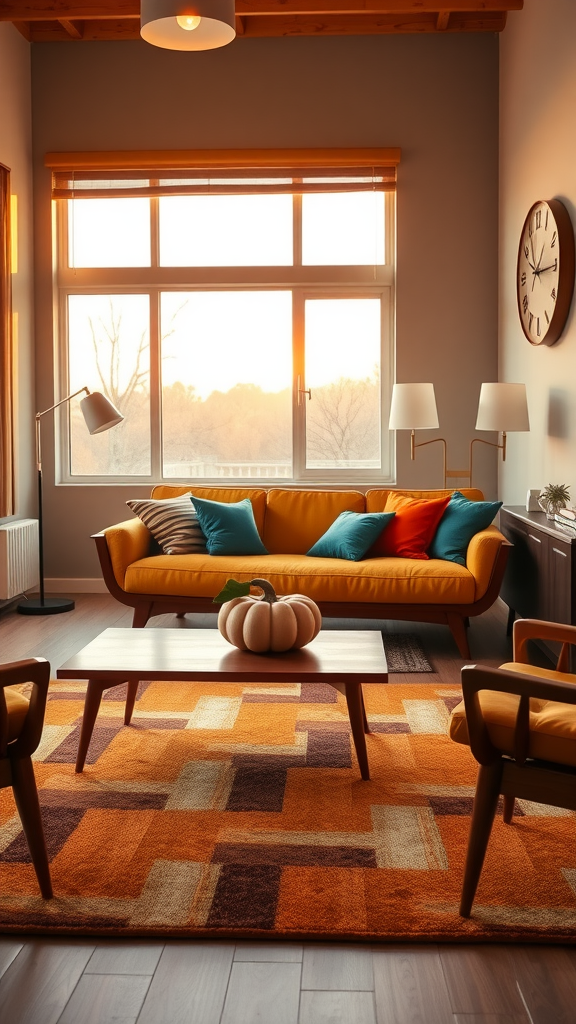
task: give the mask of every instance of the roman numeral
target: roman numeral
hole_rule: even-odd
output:
[[[545,226],[545,230],[547,230],[548,224],[549,211],[550,210],[546,209]]]
[[[529,321],[528,326],[529,330],[532,330],[532,326],[534,318],[532,313],[530,311],[529,316]]]
[[[550,322],[547,312],[545,310],[545,315],[547,324],[551,323]]]
[[[554,231],[551,242],[551,247],[553,247],[556,245],[557,237],[557,231]]]
[[[556,290],[554,287],[551,292],[551,297],[554,299],[552,300],[556,300],[557,296]]]
[[[541,226],[541,210],[537,210],[535,214],[535,228],[536,230],[540,228]]]
[[[540,319],[538,316],[536,323],[537,321],[537,336],[540,336]]]
[[[524,271],[521,276],[521,283],[523,286],[526,285],[526,274]]]
[[[528,246],[526,244],[524,248],[524,253],[526,258],[529,259],[529,255],[530,255]]]
[[[522,300],[522,304],[523,312],[526,313],[528,308],[528,300],[527,295],[524,295]]]

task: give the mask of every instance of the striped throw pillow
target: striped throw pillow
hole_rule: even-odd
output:
[[[206,539],[200,527],[194,507],[191,501],[191,494],[185,494],[171,499],[133,499],[126,502],[129,508],[142,520],[162,549],[163,553],[173,555],[193,553],[207,553]]]

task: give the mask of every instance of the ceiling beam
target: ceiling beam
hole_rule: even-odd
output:
[[[524,0],[442,0],[442,9],[439,16],[438,0],[236,0],[236,15],[241,16],[272,16],[301,15],[308,16],[336,14],[420,16],[430,12],[440,17],[452,14],[476,14],[480,17],[489,17],[494,13],[522,9]],[[85,21],[131,19],[140,17],[140,0],[0,0],[0,21],[25,22],[56,21]]]
[[[447,30],[450,17],[450,11],[443,10],[438,13],[436,27],[439,32],[445,31]]]
[[[70,21],[65,19],[58,19],[58,23],[62,26],[71,38],[76,39],[82,39],[82,33],[81,29],[77,25]]]
[[[300,16],[244,18],[244,33],[237,38],[251,38],[338,35],[384,35],[414,33],[424,34],[437,32],[437,14],[424,14],[417,21],[392,16],[356,15],[342,15],[307,17]],[[82,41],[110,41],[133,40],[140,38],[138,19],[116,19],[87,21],[83,23]],[[447,30],[449,34],[463,32],[501,32],[505,25],[507,15],[503,12],[480,17],[452,15]],[[73,41],[71,37],[57,21],[34,22],[31,27],[31,42]]]

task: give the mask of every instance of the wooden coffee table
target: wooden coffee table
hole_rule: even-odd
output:
[[[108,628],[57,670],[58,679],[88,679],[75,772],[82,772],[104,689],[124,683],[128,684],[124,722],[130,724],[139,680],[157,680],[256,683],[284,683],[305,682],[330,684],[345,695],[353,738],[362,778],[370,779],[365,734],[369,731],[362,692],[362,683],[387,683],[387,665],[380,631],[321,631],[311,643],[301,650],[272,654],[256,654],[240,651],[228,643],[216,629],[124,628]]]

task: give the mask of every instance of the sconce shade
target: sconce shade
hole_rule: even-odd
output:
[[[80,401],[80,406],[90,435],[105,431],[121,422],[124,418],[116,408],[104,395],[98,392],[88,394],[85,398]]]
[[[497,431],[530,431],[525,383],[483,383],[481,387],[476,426],[476,430]]]
[[[229,43],[236,37],[234,0],[141,0],[141,37],[147,42],[162,48],[186,51],[200,51],[219,47]],[[182,27],[177,20],[187,17],[200,18],[199,24],[190,30]]]
[[[433,383],[400,383],[393,386],[389,424],[389,430],[408,429],[434,429],[439,427],[439,422]]]

